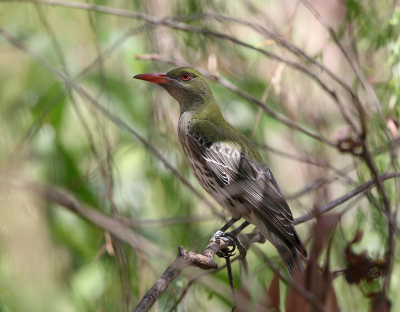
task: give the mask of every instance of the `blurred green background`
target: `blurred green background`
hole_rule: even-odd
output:
[[[209,30],[237,38],[251,46],[270,52],[296,63],[312,66],[255,29],[233,21],[219,20],[207,14],[220,14],[259,24],[298,47],[312,59],[321,63],[344,81],[358,95],[367,114],[368,140],[380,173],[394,171],[398,163],[398,155],[391,159],[380,117],[395,121],[400,115],[399,103],[400,3],[393,1],[309,1],[336,32],[349,55],[358,62],[367,80],[372,86],[380,102],[378,110],[339,48],[327,31],[301,2],[292,0],[278,1],[210,1],[154,0],[146,1],[88,0],[84,2],[54,1],[49,4],[18,1],[0,1],[0,27],[19,41],[7,40],[3,31],[0,40],[0,311],[129,311],[134,307],[176,256],[178,246],[201,253],[212,235],[224,222],[147,148],[123,126],[123,121],[150,144],[205,198],[212,201],[196,182],[185,159],[176,134],[179,106],[161,87],[130,79],[138,73],[167,71],[177,66],[161,60],[184,62],[223,78],[258,100],[265,101],[267,107],[308,130],[334,142],[352,134],[337,105],[327,93],[309,76],[253,50],[209,34],[186,31],[148,22],[132,12],[148,15],[160,22],[163,18],[192,27]],[[210,78],[210,86],[226,119],[255,142],[279,183],[296,218],[335,199],[371,178],[369,170],[360,159],[291,129],[264,112],[260,113],[258,107]],[[373,198],[380,203],[379,194],[373,189],[370,197],[363,196],[335,208],[335,213],[346,210],[334,233],[331,254],[332,271],[346,267],[344,249],[357,231],[362,230],[365,236],[355,247],[358,253],[365,249],[372,257],[383,257],[387,246],[387,221],[373,203]],[[188,268],[173,283],[156,304],[152,311],[229,311],[233,303],[225,270],[204,276],[193,283],[179,305],[175,305],[184,288],[201,271]],[[32,181],[57,188],[97,210],[130,223],[134,234],[149,243],[138,248],[117,240],[107,232],[82,217],[37,194],[13,187],[25,181]],[[333,281],[341,311],[368,311],[370,302],[365,293],[379,290],[381,279],[369,284],[349,285],[341,275]],[[255,303],[264,295],[274,274],[260,257],[250,250],[247,258],[254,277],[251,287],[252,299]],[[314,71],[335,92],[354,121],[358,122],[357,112],[349,95],[320,69]],[[400,310],[398,248],[396,248],[390,290],[393,311]],[[105,110],[105,114],[62,79],[43,67],[47,63],[77,84]],[[313,236],[313,220],[296,226],[308,249]],[[399,196],[393,179],[385,182],[394,209],[398,209]],[[271,244],[258,245],[264,254],[278,264],[280,260]],[[42,60],[37,60],[17,46],[21,41]],[[236,286],[240,289],[239,264],[233,264]],[[399,132],[388,123],[385,130],[393,140]],[[287,287],[281,282],[282,304]],[[110,113],[121,119],[114,122],[110,119]],[[91,4],[105,7],[88,8]]]

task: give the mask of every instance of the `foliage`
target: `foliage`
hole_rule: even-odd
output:
[[[205,72],[224,117],[256,144],[278,181],[296,218],[329,203],[373,178],[377,174],[399,173],[398,154],[400,106],[400,7],[392,1],[372,1],[350,0],[343,2],[295,1],[125,1],[106,0],[81,2],[43,1],[1,1],[0,144],[0,311],[131,311],[177,255],[177,246],[200,253],[226,217],[196,182],[185,159],[175,131],[179,114],[179,106],[159,87],[131,79],[137,73],[164,72],[185,62]],[[333,231],[320,233],[314,219],[296,226],[308,249],[315,252],[308,270],[312,280],[321,282],[330,295],[323,297],[313,285],[306,288],[333,312],[335,295],[341,311],[400,310],[400,299],[396,296],[400,271],[397,232],[395,213],[399,206],[399,179],[397,175],[335,207],[335,222],[329,223]],[[200,270],[187,267],[155,304],[155,311],[229,311],[233,303],[226,271],[210,272],[199,278]],[[234,281],[243,304],[254,307],[284,307],[285,300],[303,300],[288,284],[281,281],[267,263],[282,265],[275,250],[268,242],[250,249],[247,256],[253,282],[242,282],[238,263],[233,261]],[[37,185],[59,190],[86,207],[115,219],[130,240],[123,240],[92,216],[73,211],[37,189]],[[373,271],[360,269],[357,263],[367,263]],[[355,274],[359,283],[350,283],[348,277]],[[324,247],[315,247],[319,233]],[[320,261],[324,264],[322,271],[315,268]],[[358,231],[363,231],[363,237],[355,236]]]

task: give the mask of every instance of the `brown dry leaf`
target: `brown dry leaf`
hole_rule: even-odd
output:
[[[391,306],[392,305],[390,301],[384,294],[376,292],[372,292],[367,295],[367,297],[371,298],[371,306],[370,311],[373,312],[390,312]]]
[[[357,232],[354,239],[349,243],[345,250],[346,259],[348,264],[347,268],[344,272],[346,279],[346,281],[350,284],[354,283],[358,284],[363,278],[369,283],[375,279],[381,276],[383,272],[386,268],[386,262],[379,258],[372,260],[367,254],[365,250],[359,254],[355,254],[350,247],[355,243],[359,242],[362,237],[362,232]]]
[[[330,266],[330,256],[333,237],[329,240],[329,243],[327,251],[326,261],[324,269],[323,274],[325,281],[328,286],[327,289],[327,293],[324,300],[325,307],[329,310],[327,311],[336,312],[340,312],[340,311],[335,290],[333,284],[333,274],[331,273]]]
[[[331,312],[339,312],[340,310],[337,301],[337,299],[333,285],[333,280],[332,275],[330,271],[329,265],[329,261],[327,260],[323,272],[315,265],[308,264],[307,269],[309,273],[308,287],[308,291],[314,294],[317,300],[326,307],[327,310]],[[311,311],[318,311],[311,306]]]
[[[280,296],[279,281],[280,279],[278,274],[276,273],[273,278],[269,286],[267,293],[269,299],[267,304],[266,307],[268,311],[272,311],[279,312],[280,310]]]
[[[305,298],[295,290],[292,288],[290,288],[286,299],[286,312],[302,312],[309,311],[309,304]],[[293,280],[304,287],[304,282],[302,276],[301,276],[299,271],[296,270],[294,273]]]
[[[330,285],[327,296],[325,304],[325,308],[326,307],[328,311],[333,312],[340,312],[340,309],[338,305],[337,298],[335,291],[333,286],[332,279],[331,280]]]
[[[313,246],[311,250],[308,263],[317,263],[318,257],[322,250],[324,246],[324,241],[326,236],[332,228],[335,223],[339,220],[340,216],[339,214],[333,214],[326,216],[320,216],[316,218],[316,223],[314,227],[314,237],[315,237]]]
[[[360,148],[363,146],[362,141],[360,141],[357,137],[356,133],[353,131],[351,127],[344,127],[340,129],[332,136],[332,140],[336,141],[336,145],[340,152],[344,153],[349,152],[353,153],[354,154],[360,154]]]
[[[342,140],[337,142],[337,147],[339,150],[339,151],[343,153],[350,152],[354,154],[360,154],[359,148],[363,146],[362,141],[356,140],[352,138],[348,138],[344,140]]]
[[[327,242],[326,238],[331,230],[337,222],[340,217],[339,213],[317,218],[317,221],[314,227],[314,242],[310,254],[306,270],[306,285],[308,291],[315,295],[317,301],[326,306],[329,304],[334,312],[339,311],[332,283],[332,277],[329,268],[329,260],[331,240]],[[319,255],[326,245],[328,245],[328,250],[326,263],[323,271],[322,272],[318,264],[318,257]],[[310,311],[316,311],[312,306]]]
[[[313,264],[309,263],[307,267],[307,290],[315,295],[316,298],[318,302],[323,303],[324,303],[327,292],[328,286],[325,280],[316,264],[314,262]],[[309,311],[313,312],[318,311],[313,307],[311,305],[311,310]]]
[[[363,236],[363,232],[362,231],[358,231],[355,235],[355,236],[351,242],[349,243],[352,244],[360,242]]]
[[[333,312],[340,312],[339,306],[338,305],[337,298],[333,285],[333,278],[332,274],[330,270],[330,249],[332,241],[330,241],[330,246],[329,244],[328,250],[326,264],[323,271],[323,277],[325,285],[327,285],[326,290],[326,294],[324,300],[324,304],[328,311]]]
[[[237,293],[236,296],[236,300],[237,304],[236,309],[237,312],[245,312],[250,311],[252,306],[251,302],[251,298],[249,288],[248,290],[247,286],[243,286]]]
[[[325,269],[322,273],[317,267],[313,266],[314,268],[313,272],[312,279],[309,291],[315,295],[317,301],[321,303],[327,310],[331,312],[340,312],[335,291],[333,285],[332,280],[333,282],[332,276],[329,269]],[[311,306],[310,311],[315,312],[319,310]]]

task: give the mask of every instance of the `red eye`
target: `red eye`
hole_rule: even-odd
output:
[[[182,80],[185,80],[186,81],[190,79],[191,77],[189,73],[183,73],[182,76]]]

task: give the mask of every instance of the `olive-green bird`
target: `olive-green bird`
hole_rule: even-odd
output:
[[[293,216],[272,173],[253,144],[246,137],[227,122],[223,117],[210,89],[203,76],[196,70],[192,68],[176,68],[165,74],[153,73],[136,75],[134,78],[156,83],[165,89],[180,105],[180,116],[178,126],[178,136],[184,152],[189,162],[191,170],[202,187],[225,209],[231,213],[233,218],[225,226],[221,228],[219,233],[223,233],[233,224],[241,218],[247,220],[240,226],[241,230],[250,223],[256,226],[270,242],[274,245],[282,259],[288,271],[292,276],[296,268],[301,272],[305,271],[300,259],[299,252],[306,257],[307,252],[293,224]]]

